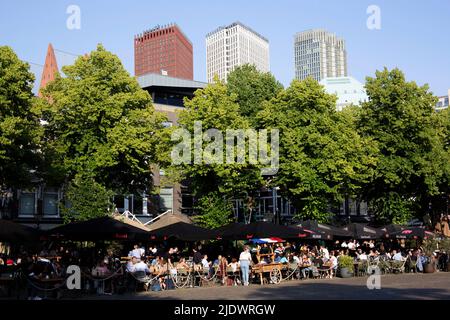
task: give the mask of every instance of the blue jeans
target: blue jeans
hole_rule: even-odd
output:
[[[248,284],[249,282],[249,261],[243,260],[241,261],[240,262],[240,267],[242,274],[242,280],[243,284]]]
[[[308,268],[303,268],[301,269],[302,277],[304,278],[308,278],[310,273],[312,270],[312,268],[310,267],[306,267]]]

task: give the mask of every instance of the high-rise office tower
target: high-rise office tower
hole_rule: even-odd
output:
[[[193,80],[193,47],[190,41],[176,24],[171,24],[163,27],[158,26],[141,34],[135,36],[134,41],[135,67],[135,75],[140,76],[149,73],[155,73],[162,74],[174,77]]]
[[[232,71],[237,66],[245,64],[254,64],[258,70],[265,72],[269,72],[269,44],[268,40],[248,27],[239,22],[235,22],[227,26],[222,26],[206,35],[206,57],[207,63],[206,67],[207,73],[207,81],[212,82],[216,73],[220,79],[226,81],[228,73]]]
[[[321,29],[315,29],[302,32],[296,34],[294,38],[295,78],[301,80],[311,77],[319,81],[325,78],[334,77],[342,77],[347,76],[347,62],[345,46],[345,41],[333,34]]]

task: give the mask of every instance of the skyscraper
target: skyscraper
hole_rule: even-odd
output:
[[[345,45],[345,41],[333,34],[321,29],[315,29],[302,32],[296,34],[294,38],[295,78],[301,80],[311,77],[319,81],[325,78],[332,77],[342,77],[347,76],[347,63]]]
[[[269,44],[268,40],[248,27],[239,22],[235,22],[227,26],[222,26],[206,35],[206,57],[207,63],[206,67],[207,73],[207,81],[212,82],[216,73],[220,79],[226,81],[228,73],[232,71],[237,66],[245,64],[254,64],[258,70],[265,72],[269,72]]]
[[[193,47],[191,42],[176,24],[171,24],[163,27],[158,26],[141,34],[135,36],[134,41],[135,67],[135,75],[140,76],[149,73],[154,73],[163,74],[174,77],[193,80]]]

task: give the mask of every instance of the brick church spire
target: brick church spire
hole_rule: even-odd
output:
[[[39,92],[38,94],[41,98],[41,89],[45,87],[47,83],[53,81],[55,78],[55,73],[59,73],[56,58],[53,47],[51,43],[49,43],[46,56],[44,67],[39,88]]]

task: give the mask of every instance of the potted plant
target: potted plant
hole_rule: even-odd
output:
[[[426,258],[426,261],[423,266],[423,272],[426,273],[434,273],[436,270],[436,265],[437,263],[436,258],[434,255],[435,250],[439,250],[439,241],[435,239],[426,239],[428,240],[424,240],[421,247]]]
[[[338,265],[340,273],[341,278],[348,278],[353,276],[354,269],[353,258],[349,256],[345,255],[343,255],[339,257],[338,261]]]

